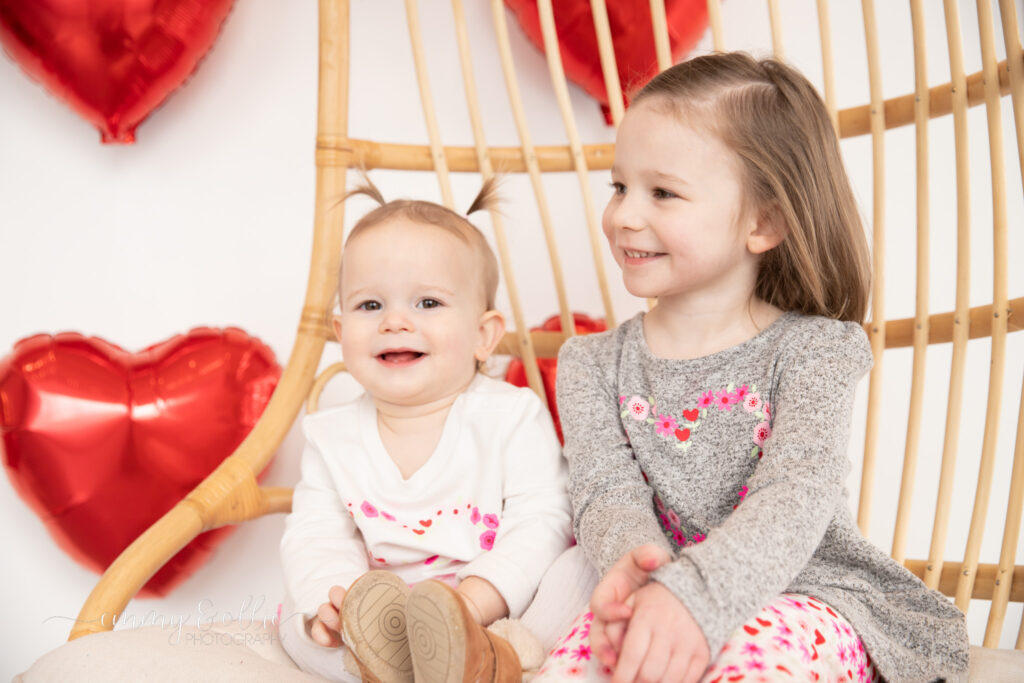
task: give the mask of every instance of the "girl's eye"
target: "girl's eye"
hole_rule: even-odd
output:
[[[609,184],[613,190],[614,194],[620,195],[625,193],[626,189],[625,185],[619,182],[613,182]]]
[[[370,300],[361,303],[357,306],[357,310],[372,311],[377,311],[382,308],[381,303],[377,301]]]
[[[436,308],[442,306],[441,302],[435,299],[431,298],[426,298],[419,301],[417,305],[420,308],[429,309]]]
[[[655,199],[665,199],[677,197],[678,195],[670,191],[666,190],[662,188],[655,188],[652,193]]]

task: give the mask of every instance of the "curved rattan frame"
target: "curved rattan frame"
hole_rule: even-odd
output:
[[[982,72],[963,74],[956,2],[945,0],[953,81],[928,88],[925,73],[921,0],[911,0],[917,75],[915,92],[882,101],[873,1],[863,1],[871,91],[870,103],[836,112],[827,0],[818,0],[826,102],[841,138],[871,134],[875,169],[874,243],[882,245],[884,130],[909,125],[916,126],[919,167],[927,169],[927,119],[952,114],[955,122],[961,252],[955,311],[936,314],[929,312],[925,286],[919,286],[916,317],[865,324],[878,359],[885,348],[914,346],[915,361],[903,480],[892,553],[929,584],[956,598],[962,609],[970,598],[993,600],[984,646],[996,645],[1008,601],[1024,601],[1024,565],[1014,565],[1024,499],[1024,402],[1019,417],[1000,563],[978,564],[977,548],[988,502],[994,434],[1001,396],[1006,334],[1024,328],[1024,296],[1009,300],[1006,289],[1006,225],[1002,151],[998,115],[1000,97],[1011,97],[1020,161],[1024,166],[1024,63],[1013,0],[1000,0],[1006,61],[996,64],[989,0],[977,0],[985,59]],[[320,0],[320,56],[314,237],[306,294],[290,359],[264,415],[239,448],[183,500],[131,544],[102,576],[82,608],[69,639],[111,629],[115,616],[162,565],[202,531],[290,509],[291,489],[258,486],[256,479],[282,441],[309,394],[313,407],[329,375],[315,377],[325,343],[332,338],[328,321],[343,236],[344,205],[334,199],[344,194],[347,170],[354,167],[436,171],[446,201],[451,203],[448,172],[474,171],[488,176],[496,165],[508,173],[529,173],[548,241],[564,329],[571,329],[541,174],[550,171],[576,171],[580,179],[593,246],[596,224],[586,171],[609,168],[614,153],[610,144],[583,145],[576,132],[557,49],[548,51],[549,68],[570,143],[565,146],[533,146],[527,130],[516,83],[501,0],[492,0],[498,46],[521,143],[520,147],[487,147],[472,87],[467,85],[475,147],[444,146],[440,142],[424,67],[415,0],[407,0],[408,20],[431,143],[422,146],[348,138],[348,81],[349,21],[347,0]],[[962,389],[963,354],[968,338],[991,337],[993,362],[981,469],[970,541],[963,562],[942,562]],[[921,417],[921,374],[927,345],[952,341],[954,350],[947,434],[930,559],[908,561],[903,555]],[[964,120],[968,107],[986,105],[994,181],[995,249],[993,304],[968,308],[966,253],[970,243]],[[506,335],[498,351],[525,358],[531,386],[543,397],[535,357],[553,357],[566,335],[547,332],[526,333],[521,313],[515,311],[515,330]],[[621,117],[621,91],[615,71],[604,0],[592,2],[614,121]],[[927,173],[918,176],[918,282],[928,282]],[[873,479],[880,364],[872,372],[863,476],[868,485]],[[663,0],[651,0],[654,39],[661,68],[669,64]],[[467,84],[472,83],[461,0],[452,0]],[[724,46],[719,0],[707,0],[714,47]],[[555,41],[551,0],[538,1],[546,45]],[[768,0],[774,52],[784,56],[776,0]],[[858,519],[864,529],[870,516],[872,486],[863,484]],[[494,222],[504,271],[510,274],[499,219]],[[885,321],[883,296],[873,298],[872,321]],[[608,317],[612,312],[603,272],[598,273]],[[883,271],[885,248],[875,248],[875,272]],[[1024,637],[1018,636],[1017,649],[1024,649]]]

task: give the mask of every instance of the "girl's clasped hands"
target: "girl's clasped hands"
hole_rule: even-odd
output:
[[[594,590],[591,601],[594,618],[590,632],[590,641],[594,656],[613,671],[612,683],[669,680],[696,683],[709,664],[710,654],[706,639],[686,607],[671,591],[651,578],[652,572],[672,560],[663,548],[649,544],[636,547],[624,556],[612,567]]]

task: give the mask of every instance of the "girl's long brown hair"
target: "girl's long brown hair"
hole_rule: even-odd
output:
[[[666,105],[677,114],[695,117],[739,156],[744,170],[748,211],[775,212],[784,225],[785,237],[780,244],[763,255],[754,294],[779,308],[861,323],[866,313],[871,281],[870,258],[863,224],[841,157],[838,140],[824,104],[811,83],[795,69],[774,59],[758,60],[742,52],[702,55],[674,66],[659,74],[634,96],[632,104]]]

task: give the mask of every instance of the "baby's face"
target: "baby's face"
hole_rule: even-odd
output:
[[[403,406],[424,405],[459,394],[469,385],[475,373],[475,362],[483,336],[480,322],[485,313],[480,270],[471,247],[443,229],[413,222],[404,217],[396,217],[356,235],[345,247],[340,286],[340,340],[347,369],[376,401]]]

